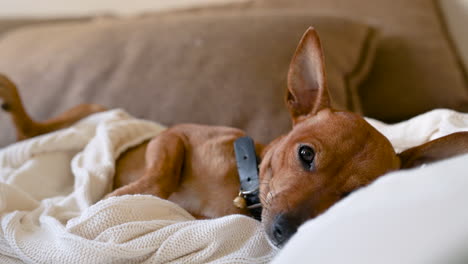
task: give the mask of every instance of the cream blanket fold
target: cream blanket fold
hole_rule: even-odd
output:
[[[258,222],[245,216],[235,215],[212,220],[196,220],[187,212],[175,204],[152,196],[140,195],[116,197],[99,201],[110,190],[116,157],[124,150],[158,134],[166,128],[158,124],[133,118],[121,110],[113,110],[91,116],[69,128],[14,144],[0,151],[0,263],[211,263],[266,263],[271,260],[275,252],[268,243]]]

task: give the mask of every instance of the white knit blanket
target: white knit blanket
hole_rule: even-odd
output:
[[[94,115],[69,128],[12,145],[0,151],[0,263],[221,263],[268,263],[275,253],[267,241],[258,222],[248,217],[234,215],[212,220],[196,220],[176,204],[155,197],[141,195],[117,197],[99,201],[110,190],[115,160],[122,151],[158,134],[165,128],[152,122],[134,119],[120,109]],[[389,126],[374,120],[367,120],[389,137],[398,151],[456,131],[468,130],[468,115],[446,110],[436,110],[399,124]]]
[[[12,145],[0,151],[0,263],[202,263],[268,263],[275,253],[264,236],[259,222],[245,216],[235,215],[212,220],[196,220],[187,212],[175,204],[152,196],[142,195],[116,197],[99,201],[110,190],[114,169],[114,161],[122,151],[159,133],[165,128],[154,123],[133,118],[121,110],[114,110],[94,115],[69,128]]]

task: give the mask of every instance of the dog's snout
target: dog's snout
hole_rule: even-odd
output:
[[[291,237],[297,230],[298,226],[298,225],[295,220],[294,222],[288,215],[284,214],[279,214],[275,219],[271,227],[270,236],[271,241],[278,247],[282,247]]]

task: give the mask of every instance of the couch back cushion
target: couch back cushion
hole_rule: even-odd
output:
[[[263,9],[267,8],[284,10],[291,9],[305,10],[344,17],[357,18],[378,28],[381,40],[375,56],[375,62],[366,82],[361,86],[360,95],[363,109],[365,115],[391,122],[403,120],[415,115],[434,108],[443,107],[455,109],[461,111],[468,111],[468,86],[461,66],[457,61],[456,52],[448,41],[447,34],[440,17],[440,11],[434,0],[336,0],[253,0],[250,9]]]
[[[166,125],[185,122],[232,126],[244,129],[257,140],[266,142],[290,129],[290,120],[283,101],[289,64],[301,36],[310,25],[318,30],[324,46],[330,91],[336,108],[359,110],[359,102],[353,94],[371,66],[375,35],[369,26],[348,20],[329,17],[318,17],[296,12],[247,12],[224,14],[217,12],[212,14],[166,14],[123,19],[99,19],[91,22],[65,23],[25,28],[9,33],[0,38],[0,72],[7,74],[18,85],[28,110],[35,119],[43,119],[53,116],[79,103],[90,102],[102,104],[110,108],[123,108],[135,116],[160,122]],[[5,115],[1,115],[0,127],[3,131],[13,131]],[[4,145],[13,140],[13,134],[9,132],[0,141]]]

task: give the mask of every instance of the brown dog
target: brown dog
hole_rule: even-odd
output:
[[[361,117],[352,113],[330,109],[322,50],[317,34],[311,27],[302,38],[290,65],[286,102],[292,118],[293,128],[289,133],[276,139],[267,146],[254,145],[261,161],[259,171],[259,194],[262,207],[262,222],[269,238],[276,246],[282,246],[304,221],[315,217],[354,190],[368,184],[385,173],[402,168],[408,168],[424,163],[468,152],[468,133],[457,133],[408,150],[397,155],[389,141]],[[152,194],[175,202],[199,218],[212,218],[237,213],[249,215],[249,209],[234,207],[232,200],[239,194],[240,184],[233,144],[236,139],[246,135],[243,131],[233,128],[183,124],[169,128],[151,140],[126,151],[117,161],[114,190],[109,196],[129,194]],[[1,76],[0,81],[0,96],[4,101],[3,108],[11,113],[19,139],[27,138],[68,126],[83,117],[103,109],[95,105],[81,105],[54,119],[41,123],[34,122],[26,113],[13,83]]]

